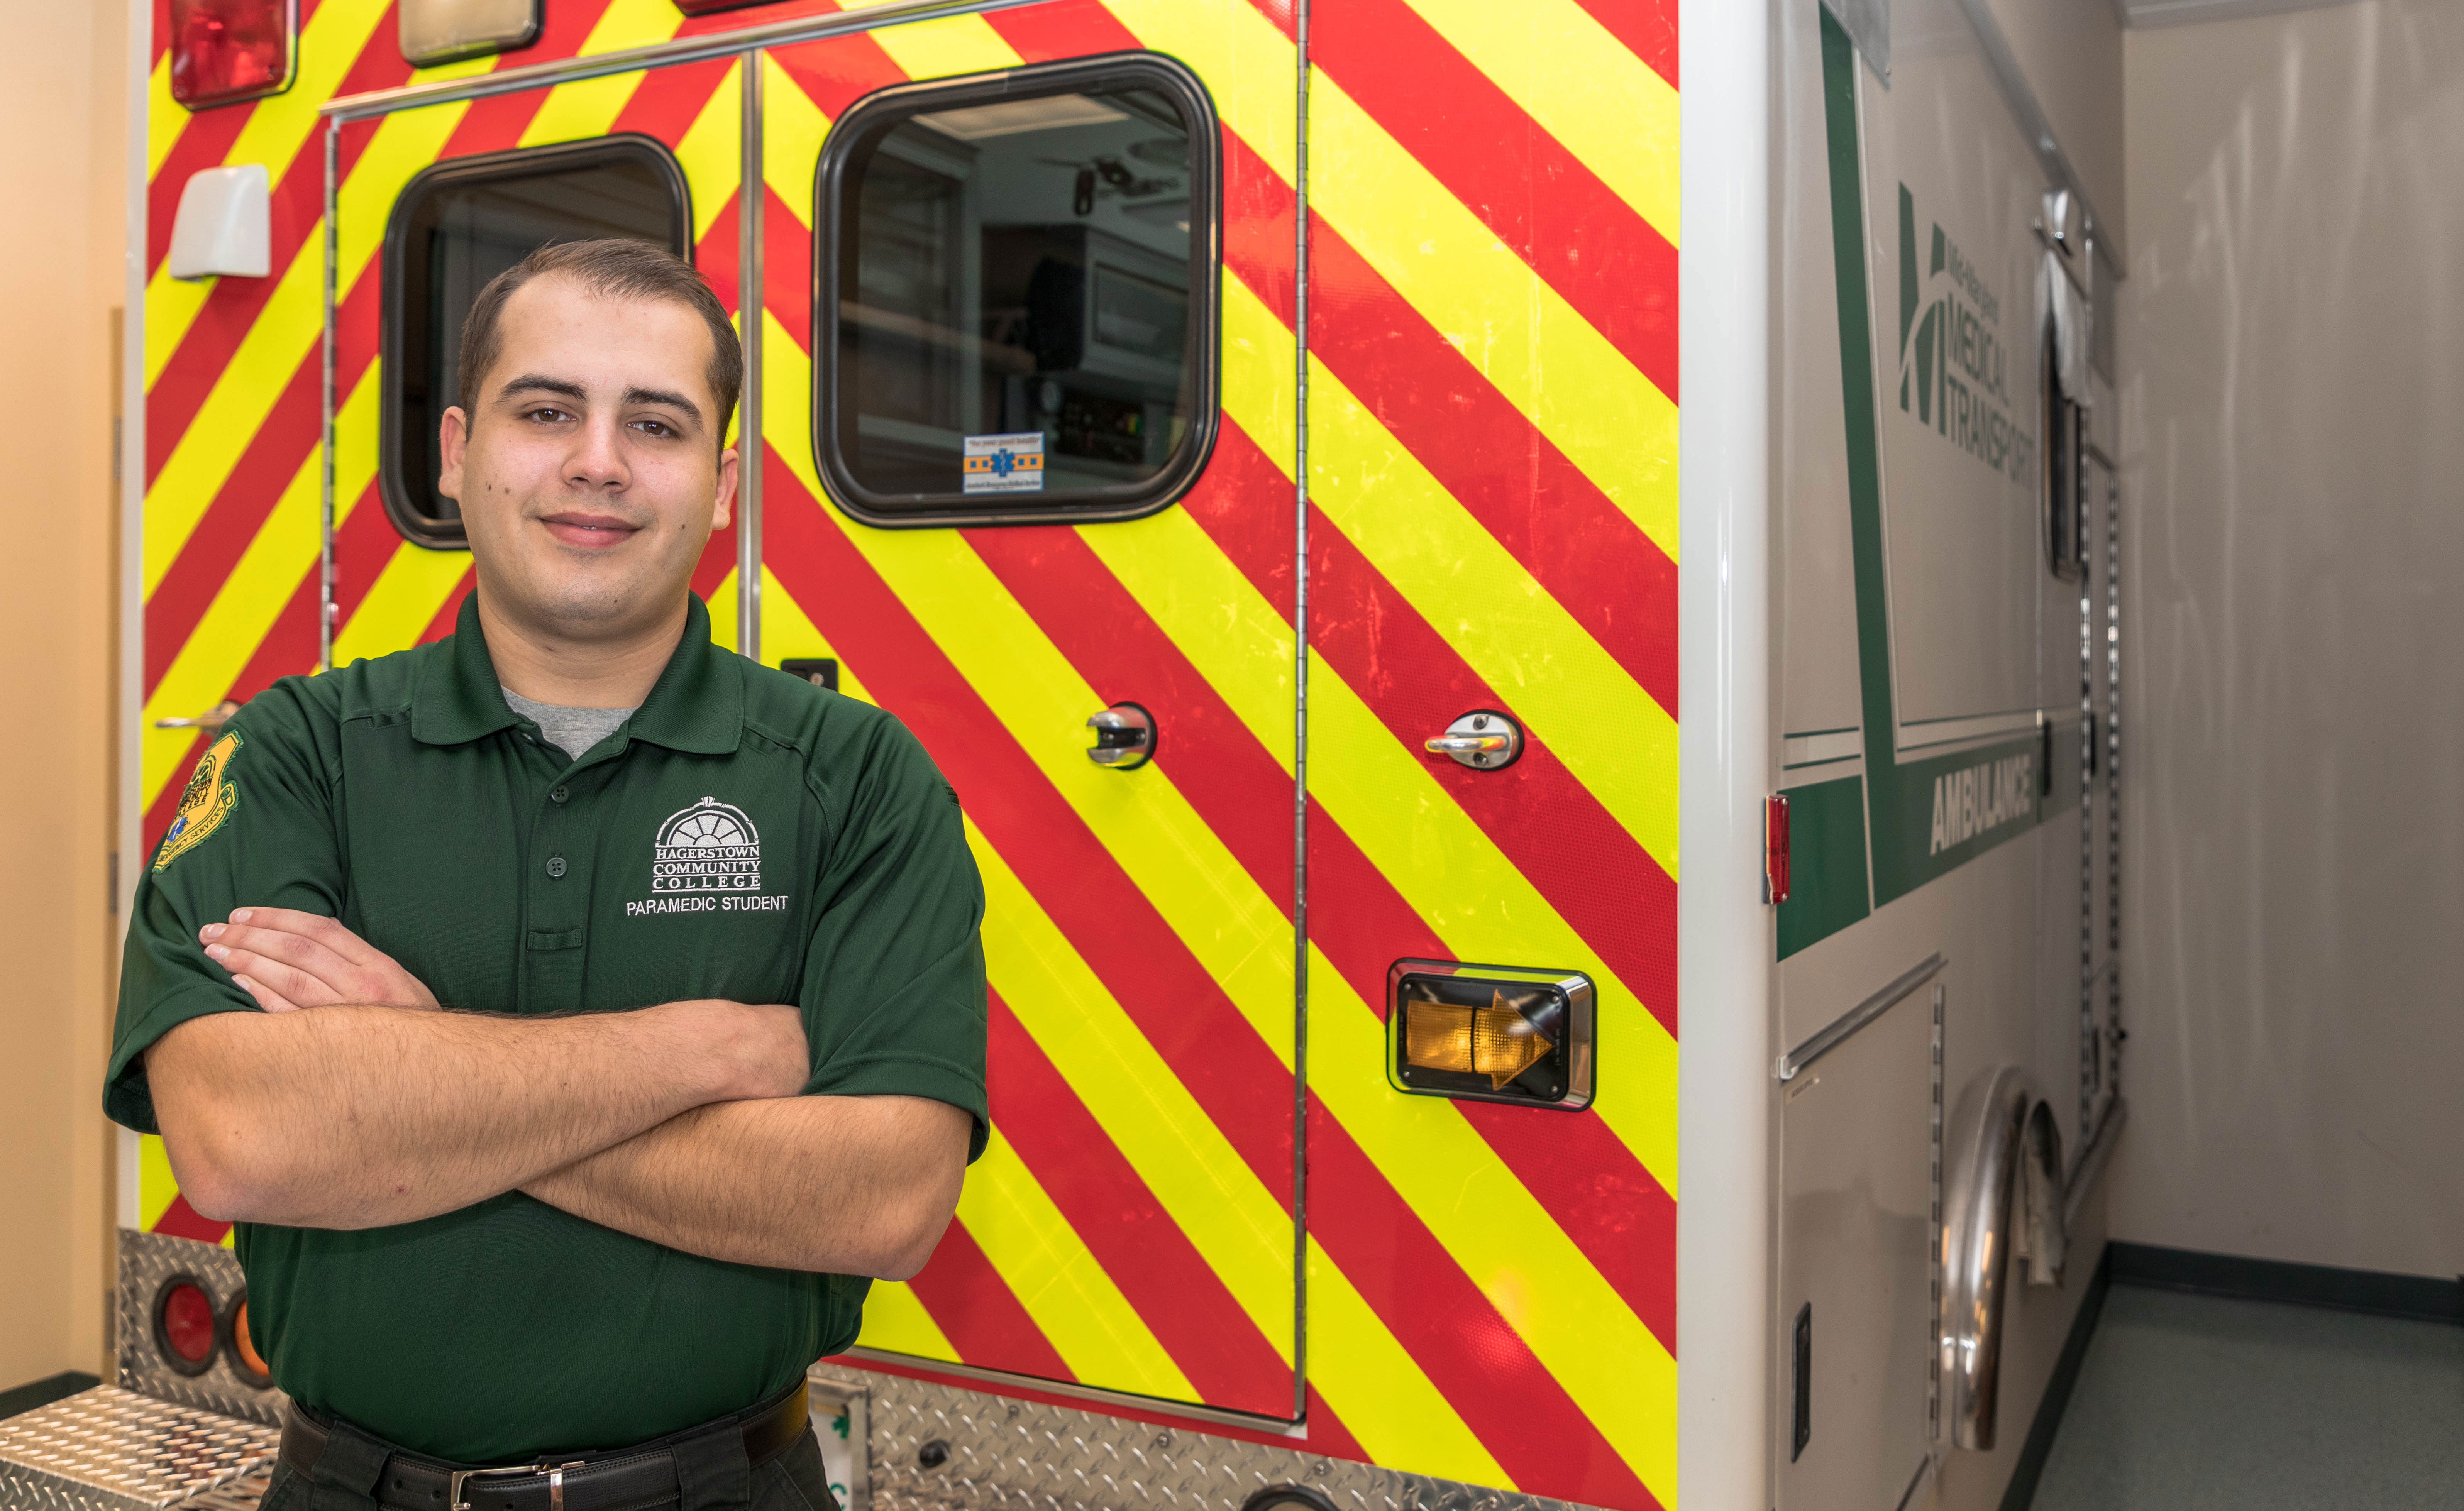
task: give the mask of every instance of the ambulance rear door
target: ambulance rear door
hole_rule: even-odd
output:
[[[1248,7],[1172,0],[1140,6],[1055,3],[903,25],[774,48],[762,62],[759,654],[891,710],[919,736],[958,794],[987,893],[992,1140],[932,1261],[913,1281],[873,1286],[859,1351],[866,1359],[1037,1380],[1276,1422],[1298,1416],[1295,1161],[1292,147],[1296,56],[1289,41]],[[1281,314],[1226,322],[1230,307]]]
[[[1678,818],[1678,85],[1673,9],[1329,2],[1310,11],[1308,381],[1310,1380],[1363,1438],[1408,1439],[1416,1471],[1605,1508],[1674,1504],[1677,1499]]]

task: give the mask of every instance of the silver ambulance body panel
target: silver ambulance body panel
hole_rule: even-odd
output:
[[[1774,1040],[1795,1046],[1920,960],[1941,953],[1943,1115],[2001,1066],[2021,1069],[2054,1116],[2068,1167],[2111,1096],[2104,997],[2083,1023],[2109,890],[2101,762],[2083,817],[2082,705],[2103,683],[2109,474],[2091,472],[2085,580],[2053,573],[2044,492],[2043,337],[2052,275],[2037,226],[2049,183],[1963,7],[1954,0],[1905,0],[1894,8],[1889,82],[1860,61],[1855,71],[1858,176],[1888,625],[1892,762],[2029,749],[2036,817],[1956,865],[1869,894],[1870,914],[1796,949],[1774,967]],[[2079,1211],[2065,1284],[2034,1284],[2015,1263],[2006,1277],[1995,1446],[1958,1451],[1931,1401],[1948,1396],[1932,1369],[1942,1237],[1929,1201],[1937,1165],[1929,992],[1901,1001],[1773,1097],[1775,1290],[1770,1321],[1771,1486],[1778,1508],[1998,1504],[2102,1246],[2101,1204]],[[1774,125],[1773,792],[1843,777],[1892,778],[1868,765],[1831,172],[1820,12],[1781,8]],[[1811,1302],[1810,1430],[1798,1450],[1794,1322]],[[1881,873],[1871,806],[1864,812],[1868,889]],[[1910,1193],[1928,1193],[1922,1220],[1910,1220]]]

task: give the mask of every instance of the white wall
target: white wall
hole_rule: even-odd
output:
[[[2464,1263],[2464,0],[2377,0],[2305,13],[2130,33],[2125,49],[2131,270],[2120,296],[2127,570],[2125,969],[2132,1033],[2123,1070],[2133,1116],[2116,1160],[2110,1216],[2116,1237],[2218,1252],[2444,1277]]]

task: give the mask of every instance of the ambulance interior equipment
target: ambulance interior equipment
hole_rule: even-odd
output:
[[[970,517],[1122,518],[1164,506],[1205,463],[1214,412],[1211,299],[1218,141],[1203,87],[1184,70],[1155,56],[1126,56],[977,84],[913,86],[877,94],[837,125],[823,155],[815,220],[820,246],[815,329],[838,332],[820,352],[814,440],[823,470],[851,512],[875,524],[944,524]],[[1031,488],[998,490],[967,467],[969,437],[1025,437],[1041,456]]]

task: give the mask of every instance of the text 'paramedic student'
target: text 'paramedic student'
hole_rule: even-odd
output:
[[[482,291],[462,335],[460,407],[444,414],[442,492],[460,500],[477,579],[450,639],[312,678],[286,678],[246,705],[204,756],[137,895],[105,1101],[115,1120],[163,1136],[183,1191],[199,1211],[235,1221],[256,1344],[295,1405],[264,1511],[628,1511],[656,1506],[807,1511],[832,1504],[803,1398],[806,1368],[855,1340],[869,1278],[906,1279],[931,1255],[986,1135],[982,893],[955,796],[913,738],[887,713],[717,648],[689,579],[712,531],[728,523],[740,460],[723,445],[743,372],[738,342],[716,297],[688,265],[646,244],[601,240],[542,249]]]

